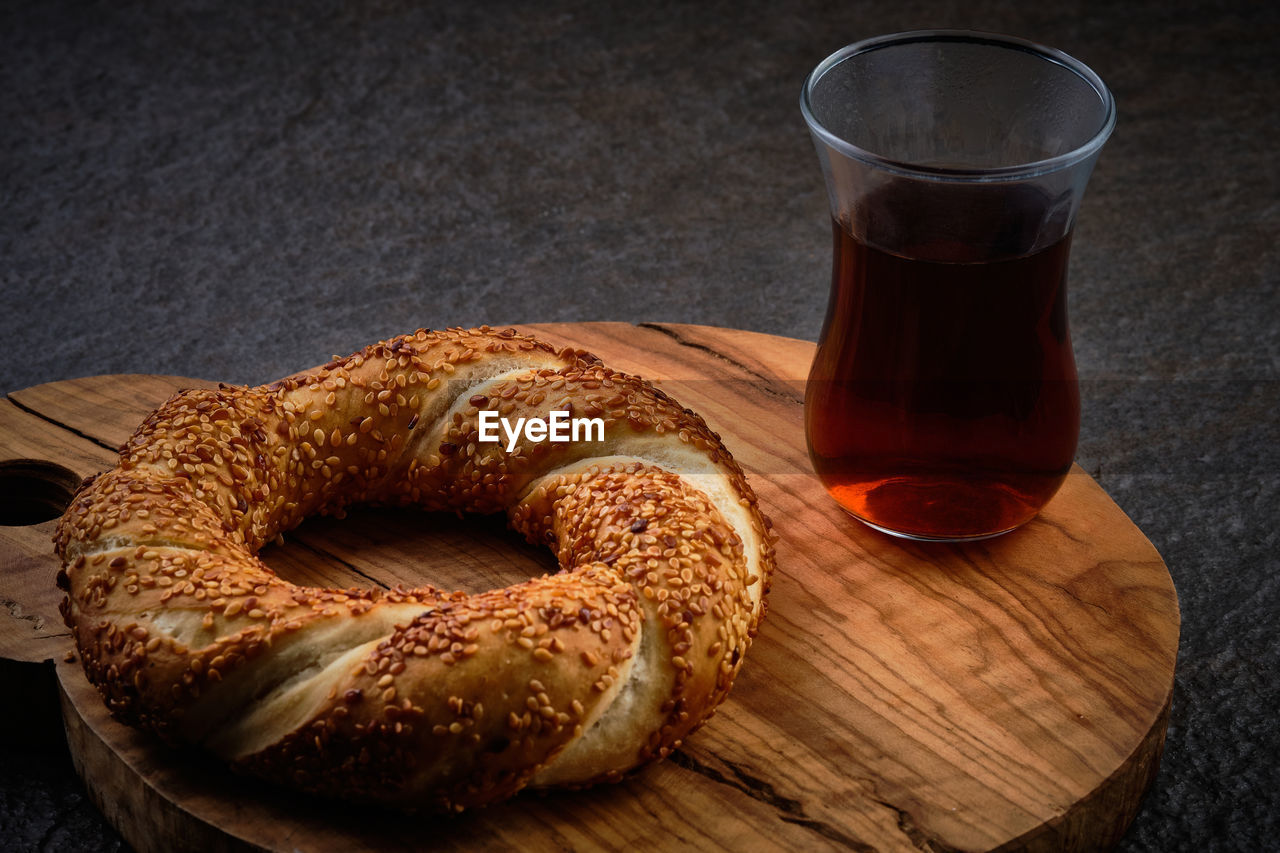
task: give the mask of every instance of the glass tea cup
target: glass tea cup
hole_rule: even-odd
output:
[[[1073,224],[1091,170],[1116,121],[1113,97],[1096,73],[1063,53],[1012,37],[959,31],[921,31],[874,38],[848,46],[821,62],[805,82],[800,104],[819,156],[830,200],[834,241],[832,285],[827,312],[805,393],[806,435],[814,470],[836,501],[858,519],[884,532],[913,539],[954,541],[999,535],[1032,519],[1060,487],[1073,461],[1080,421],[1078,381],[1067,321],[1067,267]]]

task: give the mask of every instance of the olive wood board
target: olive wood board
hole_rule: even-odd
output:
[[[1005,537],[965,544],[909,543],[869,530],[839,510],[810,471],[803,431],[803,388],[814,346],[803,341],[711,327],[665,324],[582,323],[519,327],[551,342],[589,349],[615,368],[643,375],[704,417],[742,464],[780,536],[767,618],[727,702],[673,757],[616,783],[580,791],[526,792],[501,804],[452,816],[404,815],[365,806],[317,801],[235,775],[196,752],[168,747],[111,719],[81,669],[58,613],[51,522],[0,525],[0,655],[17,661],[54,662],[70,749],[92,799],[139,851],[243,849],[291,850],[768,850],[947,851],[1107,849],[1119,840],[1156,772],[1168,719],[1180,622],[1176,592],[1162,559],[1136,526],[1078,466],[1040,517]],[[527,545],[496,520],[367,509],[341,519],[311,519],[262,552],[268,564],[290,581],[339,587],[429,583],[471,591],[506,585],[556,568],[550,553]],[[214,384],[175,377],[118,374],[55,382],[12,393],[0,405],[0,503],[6,512],[51,490],[112,466],[117,448],[150,410],[180,388]]]

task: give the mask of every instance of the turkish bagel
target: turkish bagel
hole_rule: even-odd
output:
[[[586,352],[554,347],[515,331],[483,329],[407,334],[266,386],[184,391],[151,414],[122,448],[118,467],[86,482],[58,524],[54,542],[62,563],[63,612],[87,674],[116,718],[174,741],[200,745],[240,770],[307,791],[414,808],[457,810],[507,797],[526,786],[579,785],[612,779],[674,750],[725,699],[763,615],[774,559],[771,531],[740,468],[702,418],[639,378],[612,371]],[[505,512],[513,529],[555,551],[561,571],[473,596],[434,588],[342,590],[298,586],[277,576],[256,555],[264,545],[312,514],[338,514],[355,502],[477,513]],[[546,418],[555,410],[604,421],[603,440],[479,442],[478,421],[483,410],[509,418]]]

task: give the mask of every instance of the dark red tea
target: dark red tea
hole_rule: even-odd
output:
[[[973,257],[968,243],[929,244],[905,257],[875,249],[852,237],[837,221],[831,300],[806,395],[807,434],[814,468],[831,495],[852,514],[878,527],[921,538],[964,538],[1005,532],[1033,517],[1060,486],[1072,462],[1078,437],[1079,395],[1066,311],[1066,275],[1070,235],[1034,253],[991,261]]]

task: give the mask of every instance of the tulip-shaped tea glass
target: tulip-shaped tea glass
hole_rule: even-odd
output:
[[[1113,98],[1096,73],[1063,53],[1012,37],[959,31],[924,31],[874,38],[845,47],[822,62],[806,80],[800,102],[819,155],[830,199],[835,243],[829,306],[806,390],[806,431],[813,467],[831,495],[855,517],[884,532],[917,539],[963,540],[1005,533],[1032,518],[1057,491],[1072,464],[1079,428],[1079,390],[1067,319],[1066,286],[1069,248],[1075,216],[1094,163],[1116,120]]]

